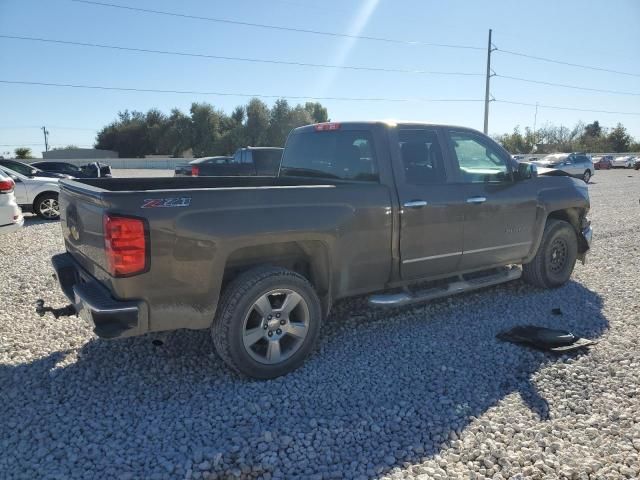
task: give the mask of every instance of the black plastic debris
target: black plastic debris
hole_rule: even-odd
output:
[[[563,313],[561,309],[559,308],[553,308],[552,310],[552,314],[557,315],[563,315]]]
[[[570,332],[562,330],[552,329],[531,325],[517,326],[507,331],[501,332],[495,337],[500,340],[530,346],[542,350],[564,353],[572,351],[596,344],[596,342],[576,336]]]

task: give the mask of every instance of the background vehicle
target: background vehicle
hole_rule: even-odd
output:
[[[215,156],[211,157],[205,157],[196,159],[191,161],[187,164],[175,166],[174,176],[178,177],[181,176],[192,176],[192,167],[196,165],[199,169],[200,166],[205,164],[226,165],[233,161],[233,156]]]
[[[32,178],[33,177],[63,178],[72,178],[68,175],[60,173],[47,172],[43,171],[38,168],[28,164],[14,160],[1,159],[0,162],[0,166],[10,170],[26,177]]]
[[[640,157],[636,157],[634,161],[634,168],[635,170],[639,170],[640,168]]]
[[[49,161],[40,161],[38,162],[32,162],[30,165],[39,169],[44,172],[55,173],[66,175],[76,178],[87,178],[108,177],[112,176],[110,165],[101,164],[98,162],[89,163],[80,167],[67,162]]]
[[[16,202],[14,191],[15,183],[12,179],[0,171],[0,235],[12,232],[22,227],[24,222],[22,213]]]
[[[631,156],[620,156],[615,158],[614,158],[612,162],[612,167],[615,168],[633,168],[635,160],[635,157]]]
[[[283,149],[272,147],[246,147],[237,150],[231,160],[220,163],[205,163],[192,165],[192,176],[276,176],[282,156]]]
[[[337,299],[370,293],[369,302],[377,306],[401,306],[520,278],[540,287],[555,288],[568,281],[577,259],[585,259],[592,233],[586,215],[589,208],[588,188],[562,172],[538,177],[532,164],[516,164],[505,149],[483,134],[470,129],[412,123],[350,122],[317,124],[296,129],[289,135],[278,177],[171,178],[76,180],[61,181],[61,222],[67,253],[52,257],[62,289],[100,337],[113,338],[181,328],[211,328],[216,350],[230,367],[255,378],[274,378],[300,366],[315,344],[323,318]],[[523,271],[510,265],[523,264]]]
[[[607,170],[612,168],[612,164],[613,156],[611,155],[604,155],[606,156],[595,157],[592,159],[594,166],[595,170]]]
[[[542,167],[561,170],[576,178],[582,178],[587,184],[595,172],[595,168],[590,157],[583,153],[575,152],[577,153],[560,153],[548,155],[534,163]]]
[[[7,176],[11,178],[15,183],[14,191],[16,200],[23,212],[32,212],[44,219],[51,220],[57,220],[60,216],[58,200],[59,190],[58,179],[38,176],[28,177],[8,169],[0,165],[0,170]]]

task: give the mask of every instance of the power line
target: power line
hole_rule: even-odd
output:
[[[575,111],[591,113],[615,114],[618,115],[629,115],[640,116],[640,112],[625,112],[617,111],[601,110],[597,110],[578,108],[561,106],[529,103],[495,99],[494,101],[498,103],[526,106],[543,108],[560,110]]]
[[[8,84],[73,88],[116,91],[181,94],[223,96],[257,98],[267,98],[272,99],[285,98],[295,100],[324,100],[343,101],[374,102],[415,102],[419,103],[444,102],[481,102],[484,100],[478,99],[438,99],[416,98],[354,97],[328,97],[306,96],[276,95],[255,94],[224,92],[178,90],[152,89],[148,88],[119,87],[96,85],[74,84],[67,84],[44,82],[22,81],[6,80],[0,79],[0,83]]]
[[[634,92],[629,92],[613,90],[592,88],[588,87],[584,87],[573,85],[556,83],[511,76],[499,74],[494,74],[494,76],[512,80],[536,84],[579,90],[614,94],[621,95],[636,96],[640,96],[640,93]]]
[[[20,142],[22,143],[10,144],[0,144],[0,147],[9,147],[13,146],[30,145],[37,145],[41,146],[46,144],[39,142]]]
[[[246,62],[268,64],[278,64],[292,66],[310,67],[353,70],[383,72],[440,75],[473,76],[481,76],[481,73],[463,72],[453,72],[433,71],[414,69],[405,69],[378,67],[323,64],[270,59],[261,59],[257,58],[224,56],[199,53],[149,49],[102,44],[51,39],[0,34],[0,38],[58,44],[107,49],[140,53],[146,53],[200,58]]]
[[[98,128],[74,127],[50,125],[48,128],[63,130],[75,130],[94,131],[98,131]],[[27,129],[41,129],[41,126],[32,125],[24,126],[16,126],[12,125],[10,126],[0,125],[0,130],[4,129],[4,130]]]
[[[367,36],[307,29],[289,27],[232,20],[214,17],[208,17],[142,8],[89,0],[69,0],[73,2],[139,12],[160,15],[222,23],[242,26],[276,30],[325,36],[366,40],[398,44],[460,49],[481,50],[485,48],[467,45],[435,43],[397,39],[383,37]]]
[[[629,76],[640,77],[640,73],[635,73],[627,72],[600,67],[574,63],[543,57],[507,50],[497,48],[496,51],[509,55],[522,57],[551,63],[574,67],[586,69],[595,71],[599,71]]]

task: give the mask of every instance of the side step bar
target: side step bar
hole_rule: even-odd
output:
[[[380,294],[371,295],[368,300],[369,305],[373,307],[397,307],[422,302],[466,292],[503,283],[520,278],[523,272],[517,267],[505,267],[496,272],[495,270],[488,274],[483,276],[478,276],[468,279],[461,277],[457,280],[443,286],[414,291],[406,291],[398,293]]]

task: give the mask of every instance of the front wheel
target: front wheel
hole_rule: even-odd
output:
[[[588,170],[586,170],[583,175],[583,179],[585,183],[589,183],[591,176],[591,172]]]
[[[322,315],[321,304],[315,291],[309,282],[299,274],[279,267],[260,267],[241,274],[230,283],[223,293],[212,328],[212,336],[216,350],[225,363],[233,369],[247,376],[259,379],[270,379],[289,373],[301,365],[312,350],[319,335]]]
[[[55,220],[59,219],[60,215],[58,199],[58,193],[54,192],[46,192],[37,197],[34,203],[34,212],[43,219],[50,220]]]
[[[576,262],[578,251],[578,245],[576,233],[572,225],[565,221],[554,219],[549,219],[546,224],[541,243],[535,256],[531,262],[523,265],[523,280],[528,283],[541,288],[556,288],[566,283],[572,274]]]

